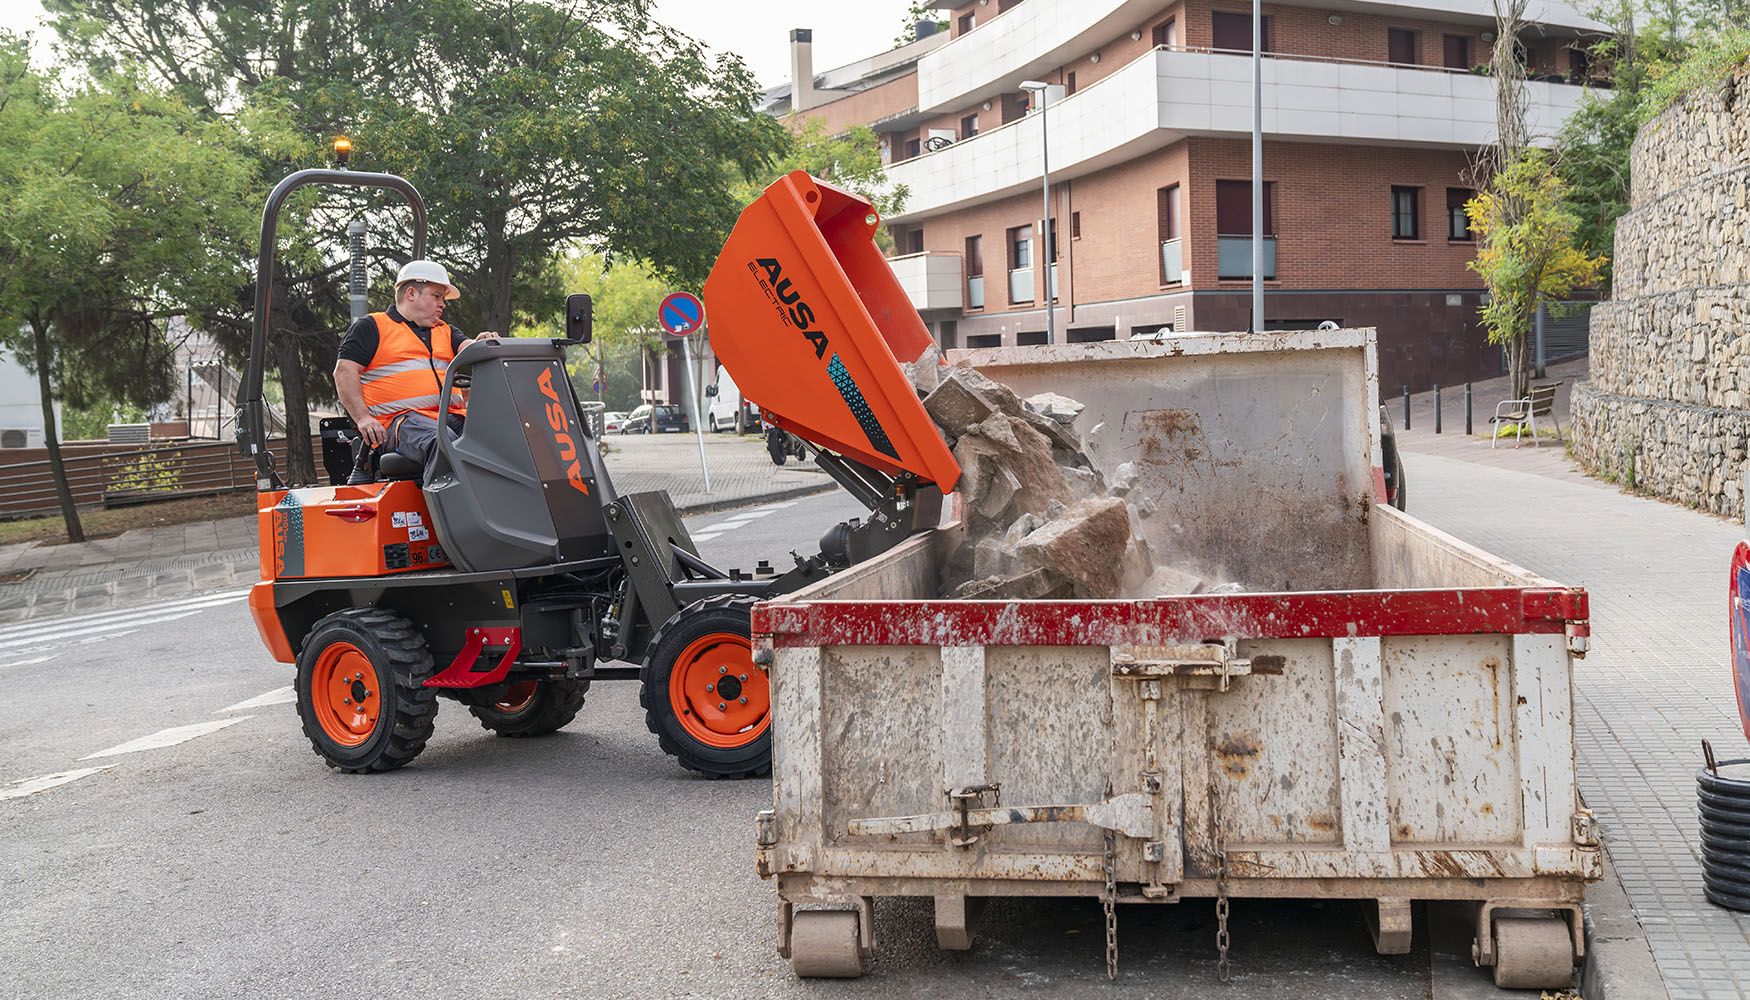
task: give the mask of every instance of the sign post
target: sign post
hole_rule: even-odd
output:
[[[687,395],[698,446],[705,492],[708,496],[711,491],[703,441],[703,427],[693,371],[690,335],[703,328],[705,315],[703,302],[695,295],[685,292],[674,292],[664,298],[659,307],[659,322],[666,333],[681,339],[683,350],[683,365],[687,382]],[[655,429],[653,416],[651,431]]]

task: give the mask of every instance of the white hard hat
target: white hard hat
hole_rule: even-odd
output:
[[[398,290],[404,282],[419,281],[441,284],[447,289],[445,299],[452,300],[459,298],[459,292],[450,281],[447,271],[441,264],[427,260],[412,260],[400,269],[395,282]]]

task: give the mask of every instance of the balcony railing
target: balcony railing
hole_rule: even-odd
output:
[[[967,309],[982,309],[984,305],[984,288],[982,275],[977,275],[967,278]]]
[[[1218,278],[1223,280],[1236,279],[1248,279],[1252,277],[1252,238],[1249,234],[1232,236],[1218,236]],[[1276,236],[1263,236],[1263,278],[1267,280],[1275,279],[1276,273]]]
[[[1052,300],[1058,299],[1058,264],[1054,262],[1049,266],[1048,279],[1049,294]]]
[[[920,312],[947,310],[957,311],[963,309],[962,257],[957,253],[933,251],[922,252],[890,258],[889,263],[896,278],[915,308]]]
[[[1181,239],[1173,239],[1161,242],[1161,253],[1163,273],[1162,284],[1168,284],[1177,283],[1183,281],[1183,268],[1182,261],[1183,255]]]
[[[1035,300],[1034,272],[1030,266],[1025,268],[1012,269],[1008,272],[1009,284],[1009,300],[1011,304],[1030,303]]]

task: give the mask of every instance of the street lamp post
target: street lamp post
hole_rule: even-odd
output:
[[[1045,308],[1047,323],[1047,344],[1055,344],[1053,293],[1051,280],[1052,252],[1049,169],[1046,113],[1048,85],[1042,81],[1027,80],[1020,83],[1021,89],[1038,96],[1041,124],[1043,195],[1043,230],[1040,241],[1045,250],[1039,255],[1042,261],[1039,267],[1043,282]]]

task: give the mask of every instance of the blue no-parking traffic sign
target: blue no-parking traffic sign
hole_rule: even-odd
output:
[[[665,332],[673,336],[684,336],[696,331],[704,324],[704,305],[697,296],[686,292],[674,292],[664,298],[659,306],[659,320]]]

